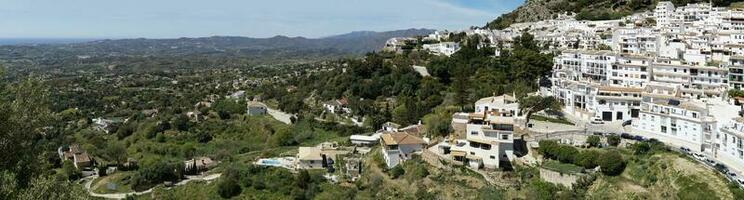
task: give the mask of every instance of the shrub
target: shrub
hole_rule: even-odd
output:
[[[599,136],[592,135],[587,137],[586,143],[591,147],[600,147],[601,145],[601,140]]]
[[[98,175],[102,177],[107,175],[107,171],[106,173],[108,167],[105,165],[101,164],[97,166],[98,174]]]
[[[217,187],[220,197],[225,198],[230,198],[239,194],[242,192],[240,185],[238,185],[237,181],[236,181],[232,179],[225,179],[221,181],[220,181]]]
[[[621,138],[619,136],[615,135],[611,135],[607,137],[607,141],[610,146],[618,146],[620,144],[621,140]]]
[[[576,156],[579,152],[577,149],[571,146],[564,145],[560,145],[562,146],[559,146],[556,153],[557,157],[558,160],[565,163],[574,163],[575,161]]]
[[[133,176],[132,181],[132,188],[136,191],[140,191],[148,189],[153,186],[157,184],[161,183],[165,181],[171,181],[175,182],[179,180],[183,177],[184,164],[180,162],[172,163],[158,162],[151,166],[144,167],[138,171],[138,173]]]
[[[601,172],[606,175],[610,176],[614,176],[618,175],[623,172],[623,171],[625,167],[625,163],[622,156],[619,152],[615,151],[609,151],[605,153],[597,160],[597,164],[601,167]]]
[[[405,168],[404,172],[405,170],[407,177],[408,178],[414,180],[424,178],[428,176],[429,172],[427,168],[427,164],[423,162],[423,161],[419,159],[414,159],[416,160],[410,160],[405,163],[404,162]]]
[[[405,174],[405,171],[401,165],[399,165],[401,164],[397,165],[390,170],[389,175],[394,179],[395,179]]]
[[[588,169],[595,168],[598,164],[596,163],[599,158],[601,155],[601,153],[595,150],[586,150],[579,153],[576,157],[576,164],[583,167]]]
[[[80,170],[76,168],[72,162],[73,161],[67,160],[63,162],[62,169],[64,176],[69,180],[75,180],[83,176]]]

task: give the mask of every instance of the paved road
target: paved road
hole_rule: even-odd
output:
[[[94,197],[104,198],[109,199],[123,199],[129,196],[137,196],[145,194],[152,192],[153,188],[143,191],[139,192],[119,193],[110,193],[104,194],[96,193],[91,189],[92,181],[99,177],[96,175],[85,178],[88,179],[85,184],[85,188],[89,194]],[[175,184],[177,186],[185,185],[187,183],[191,181],[197,180],[202,181],[210,181],[220,177],[222,173],[214,174],[204,176],[185,176],[187,178]]]

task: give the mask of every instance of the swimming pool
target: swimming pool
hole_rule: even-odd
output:
[[[289,169],[294,169],[296,164],[295,158],[293,157],[280,157],[276,158],[265,158],[257,160],[254,164],[262,166],[279,167],[281,167]]]
[[[271,159],[262,159],[260,162],[260,163],[265,165],[280,166],[281,164],[281,162],[277,160]]]

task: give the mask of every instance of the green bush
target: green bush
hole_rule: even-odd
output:
[[[400,164],[393,167],[389,172],[389,176],[390,174],[391,178],[395,179],[405,174],[406,173],[402,166]]]
[[[625,167],[625,163],[622,156],[619,152],[615,151],[608,151],[601,156],[597,161],[597,163],[601,168],[601,172],[606,175],[610,176],[614,176],[618,175],[622,173]]]
[[[607,141],[610,146],[617,146],[619,145],[621,141],[621,137],[620,137],[616,135],[611,135],[607,137]]]
[[[565,163],[575,163],[575,159],[579,152],[577,149],[571,146],[565,145],[560,145],[558,149],[557,150],[556,155],[558,160]]]
[[[600,137],[595,135],[590,135],[592,136],[588,136],[586,142],[590,147],[600,147],[601,145],[601,141]]]
[[[133,176],[132,181],[132,188],[136,191],[141,191],[146,190],[152,187],[157,184],[161,183],[165,181],[169,181],[176,182],[183,178],[184,172],[184,164],[181,162],[170,163],[161,161],[149,166],[141,168],[138,173]]]
[[[423,161],[419,159],[412,159],[407,161],[404,163],[404,170],[406,173],[407,178],[410,180],[414,180],[421,179],[426,177],[430,174],[427,167],[429,165]]]
[[[62,167],[62,171],[65,177],[69,180],[74,180],[78,179],[82,177],[82,174],[80,170],[76,168],[72,162],[73,161],[67,160],[66,159],[63,163]]]
[[[237,195],[241,193],[242,189],[235,180],[231,179],[224,179],[219,182],[219,183],[217,187],[218,189],[218,194],[223,198],[230,198]]]
[[[585,150],[578,154],[576,158],[576,164],[585,168],[589,169],[594,168],[598,166],[597,161],[601,155],[602,154],[598,151],[594,150]]]

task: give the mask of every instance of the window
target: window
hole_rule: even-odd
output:
[[[495,156],[494,155],[490,155],[489,158],[491,159],[495,159]]]
[[[508,140],[509,139],[509,135],[507,134],[502,134],[501,137],[502,140]]]
[[[474,152],[470,152],[470,155],[475,155],[475,153]]]
[[[665,126],[661,126],[661,132],[663,133],[667,133],[667,127]]]
[[[471,135],[478,135],[478,132],[477,131],[473,131],[472,130]]]

